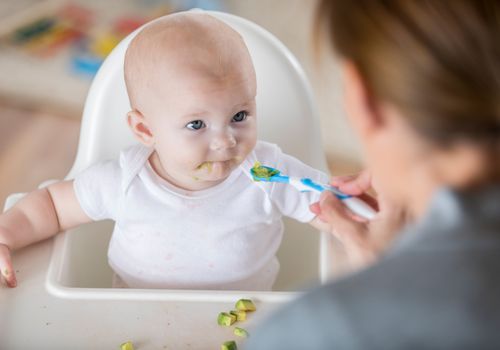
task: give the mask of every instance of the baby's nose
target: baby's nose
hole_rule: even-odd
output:
[[[212,140],[211,145],[212,150],[222,150],[230,148],[236,146],[236,140],[232,134],[228,132],[215,136]]]

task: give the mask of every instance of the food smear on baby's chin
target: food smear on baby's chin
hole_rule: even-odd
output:
[[[193,180],[196,181],[200,181],[200,178],[196,176],[193,176]]]
[[[213,163],[208,161],[206,162],[204,162],[200,165],[199,165],[197,169],[199,170],[206,169],[209,174],[212,171]]]

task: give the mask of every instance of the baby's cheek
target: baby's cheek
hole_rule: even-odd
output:
[[[191,159],[193,160],[201,158],[203,156],[204,148],[204,144],[201,138],[194,137],[194,135],[187,135],[183,136],[173,137],[168,142],[170,150],[176,158]]]
[[[243,156],[245,157],[252,151],[256,144],[256,135],[253,135],[249,133],[250,134],[244,135],[242,136],[240,140],[240,146],[243,151],[244,155]]]
[[[176,156],[178,160],[178,163],[182,165],[186,169],[195,169],[199,167],[203,163],[207,160],[207,153],[203,148],[197,147],[194,145],[185,145],[182,150],[180,149]]]

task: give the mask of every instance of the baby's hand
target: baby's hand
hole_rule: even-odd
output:
[[[0,269],[1,275],[7,286],[13,288],[17,286],[17,282],[14,270],[12,266],[11,259],[10,248],[3,244],[0,244]]]

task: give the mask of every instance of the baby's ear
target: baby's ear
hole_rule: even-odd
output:
[[[138,110],[133,110],[127,113],[127,120],[128,124],[134,135],[141,143],[149,147],[153,146],[154,142],[154,138],[152,133],[144,117]]]

